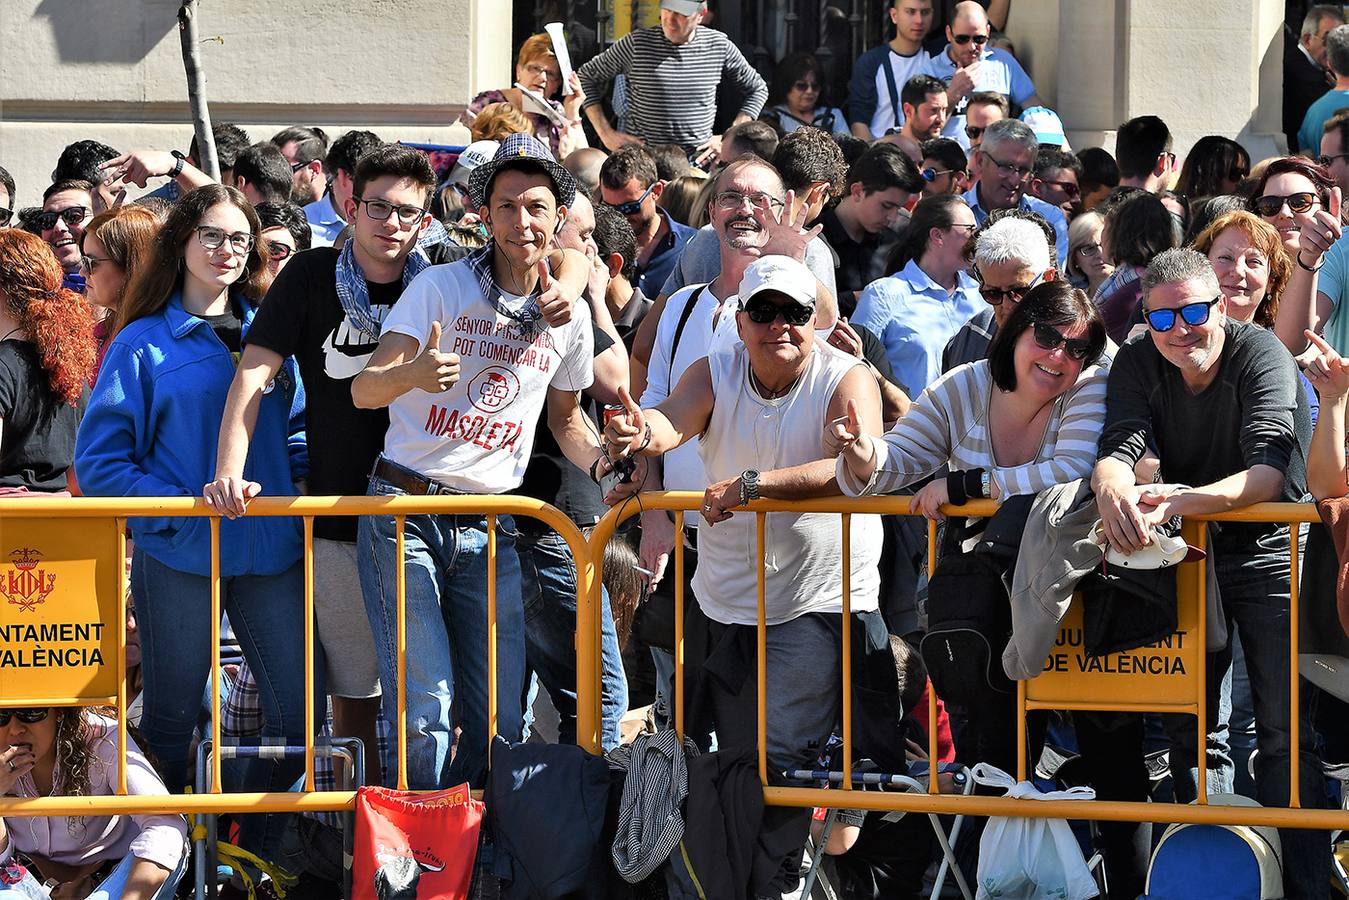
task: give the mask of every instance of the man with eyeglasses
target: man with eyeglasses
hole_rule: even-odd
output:
[[[973,154],[971,169],[977,180],[974,186],[963,195],[981,225],[991,211],[1002,209],[1018,208],[1037,213],[1050,223],[1056,234],[1055,251],[1058,269],[1065,264],[1068,252],[1067,218],[1059,207],[1026,192],[1027,181],[1032,173],[1039,148],[1038,142],[1031,128],[1019,120],[1008,119],[993,123],[985,133],[981,145]]]
[[[1079,180],[1082,170],[1082,164],[1072,153],[1051,147],[1043,147],[1037,152],[1030,189],[1032,195],[1059,208],[1067,218],[1074,215],[1081,198]]]
[[[1004,49],[988,47],[990,27],[987,13],[982,5],[974,0],[964,0],[956,5],[952,21],[946,28],[947,46],[942,53],[931,58],[925,71],[947,83],[951,115],[943,134],[967,146],[968,137],[965,133],[966,109],[970,95],[976,92],[995,93],[1024,108],[1043,105],[1039,99],[1034,84],[1016,59]]]
[[[1338,110],[1349,106],[1349,25],[1340,24],[1329,32],[1325,40],[1327,64],[1335,79],[1331,88],[1308,107],[1297,135],[1298,146],[1306,148],[1309,153],[1315,148],[1319,148],[1325,122]]]
[[[305,388],[309,413],[307,437],[313,455],[308,486],[315,495],[363,495],[390,422],[386,408],[357,409],[350,388],[378,346],[380,327],[415,275],[432,265],[456,258],[447,244],[418,247],[418,238],[432,221],[426,206],[437,179],[424,153],[396,145],[381,145],[363,156],[356,168],[346,212],[354,233],[341,250],[324,246],[295,255],[280,272],[252,323],[222,419],[215,481],[203,491],[209,503],[225,515],[240,515],[254,489],[242,476],[251,438],[254,405],[286,357],[295,356]],[[352,519],[326,517],[315,520],[314,567],[318,637],[333,663],[328,674],[337,732],[361,737],[367,748],[377,747],[375,724],[380,705],[380,661],[360,585],[357,563],[357,522]],[[585,281],[584,259],[558,273],[559,284],[578,295]],[[366,769],[378,783],[379,763],[371,748]]]
[[[322,129],[315,127],[293,126],[276,133],[270,141],[280,149],[292,170],[292,202],[303,206],[321,199],[326,187],[323,165],[328,146],[328,137]]]
[[[1307,109],[1333,85],[1335,78],[1327,67],[1326,38],[1332,29],[1345,23],[1344,14],[1340,4],[1317,4],[1308,9],[1303,19],[1298,40],[1294,43],[1286,39],[1283,62],[1283,129],[1291,152],[1311,152],[1313,148],[1299,147],[1298,133]]]
[[[81,258],[80,244],[84,229],[93,216],[93,185],[85,181],[62,181],[49,186],[43,196],[42,211],[33,218],[32,222],[40,237],[49,245],[66,275],[67,286],[83,293],[83,278],[79,274]]]
[[[638,250],[636,287],[646,296],[654,296],[660,292],[675,266],[686,244],[697,230],[674,220],[657,204],[665,186],[658,176],[655,158],[643,147],[629,144],[608,157],[600,168],[600,193],[603,201],[626,217],[636,237]]]
[[[965,122],[962,130],[965,137],[965,142],[957,141],[966,150],[973,151],[981,145],[984,133],[992,123],[1010,118],[1010,106],[1005,96],[992,92],[977,92],[970,95],[966,103],[965,112]]]
[[[969,188],[968,158],[964,150],[957,142],[948,138],[935,138],[921,143],[922,160],[920,174],[924,181],[922,192],[924,198],[944,194],[964,194]]]
[[[1143,305],[1149,333],[1128,341],[1118,352],[1109,376],[1105,422],[1092,481],[1106,541],[1115,551],[1131,555],[1154,541],[1153,529],[1174,517],[1218,512],[1266,501],[1300,502],[1306,498],[1306,458],[1311,437],[1310,415],[1295,362],[1271,330],[1229,320],[1216,273],[1204,256],[1190,249],[1169,249],[1155,256],[1143,279]],[[1290,538],[1287,524],[1225,523],[1212,536],[1209,547],[1224,617],[1239,632],[1254,698],[1259,756],[1255,766],[1256,798],[1265,807],[1287,807],[1290,763],[1289,648]],[[1324,897],[1331,861],[1326,832],[1280,828],[1285,893],[1289,897]],[[1232,767],[1223,731],[1219,731],[1219,689],[1232,664],[1231,646],[1208,657],[1208,778],[1231,791]],[[1172,741],[1171,766],[1178,803],[1193,800],[1197,793],[1197,743],[1191,718],[1177,715],[1167,722]],[[1305,809],[1325,806],[1323,779],[1304,690],[1300,696],[1300,800]],[[1151,447],[1159,457],[1159,484],[1137,484],[1135,468]]]
[[[1321,140],[1319,161],[1329,172],[1341,190],[1342,194],[1349,195],[1349,109],[1340,109],[1326,121]]]

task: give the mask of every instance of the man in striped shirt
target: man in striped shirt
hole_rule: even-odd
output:
[[[704,0],[661,0],[661,25],[631,32],[578,69],[586,100],[583,108],[603,143],[612,152],[629,143],[676,144],[696,154],[699,165],[717,161],[722,137],[713,133],[718,85],[725,79],[739,89],[744,99],[733,123],[737,124],[757,118],[768,95],[765,82],[723,32],[699,26],[707,10]],[[624,75],[628,97],[627,132],[616,129],[609,121],[600,103],[616,76]]]

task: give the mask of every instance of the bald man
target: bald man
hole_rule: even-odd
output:
[[[578,183],[585,185],[591,196],[597,196],[599,192],[599,176],[600,170],[608,154],[601,149],[592,147],[585,147],[576,150],[566,156],[562,161],[562,165],[571,173]]]
[[[966,150],[970,149],[969,139],[965,132],[967,103],[972,93],[996,93],[1023,108],[1043,105],[1029,76],[1014,57],[1006,51],[988,46],[990,27],[988,16],[983,6],[973,0],[966,0],[956,5],[951,24],[946,27],[947,45],[942,53],[930,59],[926,72],[947,83],[950,116],[942,135],[955,140]]]

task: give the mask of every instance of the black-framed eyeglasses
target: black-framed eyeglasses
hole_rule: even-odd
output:
[[[1150,328],[1158,332],[1168,332],[1175,326],[1178,315],[1188,326],[1195,327],[1201,326],[1208,321],[1212,308],[1224,297],[1220,294],[1209,301],[1200,301],[1184,305],[1177,308],[1165,308],[1145,311],[1144,316]]]
[[[1297,214],[1308,212],[1318,201],[1317,195],[1312,192],[1298,192],[1288,195],[1264,195],[1254,199],[1251,203],[1252,209],[1262,217],[1270,218],[1279,214],[1286,203],[1290,213]]]
[[[784,205],[784,201],[763,192],[758,192],[747,194],[736,191],[724,191],[715,195],[714,200],[715,205],[725,211],[738,210],[747,200],[753,208],[766,211],[771,208],[779,208]]]
[[[55,227],[58,218],[71,227],[78,225],[88,217],[90,209],[84,206],[73,206],[57,211],[45,211],[38,214],[32,219],[34,226],[43,231],[50,230]]]
[[[1033,169],[1027,166],[1017,166],[1010,163],[1001,162],[990,154],[985,153],[986,158],[993,163],[999,175],[1004,176],[1016,176],[1019,180],[1023,181],[1032,173]]]
[[[228,242],[232,251],[239,254],[245,254],[252,250],[255,244],[255,237],[250,233],[242,232],[228,233],[223,229],[212,226],[197,226],[194,230],[197,235],[200,245],[206,249],[212,251],[219,249]]]
[[[657,181],[648,186],[641,196],[634,200],[626,201],[618,204],[614,204],[613,208],[622,215],[627,216],[632,216],[636,215],[641,211],[641,207],[647,198],[651,195],[659,181]]]
[[[0,207],[0,226],[7,226],[9,223],[13,214],[13,210],[9,208]]]
[[[418,221],[427,213],[423,207],[409,204],[395,204],[383,199],[357,199],[357,203],[364,204],[366,217],[379,222],[387,221],[391,214],[397,213],[399,224],[410,225]]]
[[[1055,186],[1062,190],[1067,198],[1071,200],[1079,197],[1080,193],[1080,188],[1078,184],[1074,182],[1049,180],[1050,179],[1039,179],[1042,183]]]
[[[965,45],[972,41],[977,46],[981,46],[987,43],[989,39],[989,35],[985,34],[956,34],[952,36],[954,41],[957,45]]]
[[[822,87],[821,83],[816,81],[809,81],[801,80],[793,83],[792,88],[800,92],[816,91],[820,91]]]
[[[932,183],[940,176],[954,174],[962,170],[937,170],[934,168],[930,167],[921,170],[921,176],[925,182]]]
[[[990,288],[980,282],[979,292],[985,301],[991,305],[999,305],[1005,300],[1009,300],[1014,303],[1019,303],[1029,291],[1033,289],[1043,278],[1045,273],[1041,272],[1029,283],[1023,286],[1004,288]],[[977,277],[978,270],[974,269]]]
[[[964,130],[968,138],[972,141],[979,139],[986,129],[986,126],[978,126],[966,125]]]
[[[1042,349],[1050,352],[1062,345],[1066,354],[1071,358],[1078,361],[1085,360],[1091,351],[1091,341],[1084,338],[1067,338],[1053,326],[1040,322],[1036,322],[1032,325],[1034,342]]]
[[[305,161],[297,161],[290,163],[290,168],[293,174],[294,173],[307,166],[313,160],[307,160]]]
[[[283,261],[289,258],[296,249],[287,244],[277,241],[267,241],[266,246],[269,258],[274,261]]]
[[[1318,161],[1322,166],[1329,167],[1336,160],[1349,158],[1349,153],[1339,153],[1337,154],[1324,154],[1318,157]],[[1241,175],[1244,179],[1245,174]]]
[[[964,231],[967,237],[973,234],[977,230],[978,225],[974,223],[953,223],[947,227],[950,229],[960,229]]]
[[[44,721],[50,715],[50,708],[32,708],[30,709],[6,709],[0,710],[0,727],[7,727],[13,718],[17,718],[21,722],[27,724],[34,724]]]
[[[106,262],[113,262],[112,258],[104,258],[81,255],[80,262],[80,270],[87,276],[91,276],[96,272],[99,265]]]
[[[771,324],[781,317],[787,325],[799,327],[806,324],[814,313],[814,310],[800,303],[777,304],[766,298],[753,298],[745,306],[745,311],[750,321],[759,324]]]

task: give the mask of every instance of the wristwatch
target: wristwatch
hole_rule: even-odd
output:
[[[185,165],[186,157],[181,151],[171,149],[170,153],[175,159],[174,167],[169,174],[169,177],[175,178],[181,174]]]
[[[981,496],[985,498],[991,498],[991,478],[989,470],[985,468],[981,471],[980,480]]]
[[[760,499],[759,482],[760,474],[758,470],[748,469],[741,474],[740,502],[743,506],[750,501]]]

